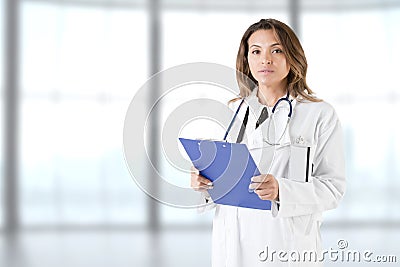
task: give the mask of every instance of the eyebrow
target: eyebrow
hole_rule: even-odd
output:
[[[279,43],[274,43],[269,46],[272,47],[280,45]],[[254,44],[249,47],[250,48],[254,46],[262,48],[261,47],[261,46],[256,44]]]

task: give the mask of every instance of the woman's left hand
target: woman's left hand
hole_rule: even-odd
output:
[[[261,175],[252,177],[251,181],[253,182],[249,185],[249,189],[253,189],[255,193],[259,196],[260,199],[265,200],[279,200],[279,185],[277,181],[273,175],[269,174],[263,174]]]

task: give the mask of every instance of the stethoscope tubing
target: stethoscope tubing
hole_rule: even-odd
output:
[[[233,125],[233,123],[235,120],[242,105],[245,99],[243,98],[236,111],[233,118],[232,119],[224,136],[223,141],[226,141],[227,136],[229,133]]]
[[[289,106],[288,121],[289,122],[291,118],[293,109],[291,101],[289,98],[289,91],[286,96],[279,99],[275,104],[272,109],[272,113],[273,115],[275,111],[280,102],[284,101],[288,102]],[[243,98],[236,111],[228,127],[224,136],[223,141],[226,141],[226,139],[231,129],[236,118],[243,103],[245,99]],[[286,128],[285,129],[286,131]]]

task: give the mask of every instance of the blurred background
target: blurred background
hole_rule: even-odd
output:
[[[195,210],[179,209],[157,204],[144,194],[132,180],[124,162],[122,135],[125,113],[135,93],[152,74],[179,64],[198,61],[219,63],[233,68],[241,36],[249,25],[263,18],[276,18],[290,25],[301,39],[309,64],[308,83],[318,96],[329,102],[336,108],[343,126],[346,146],[348,189],[340,208],[326,213],[322,229],[324,248],[337,248],[337,240],[346,239],[353,250],[369,250],[378,255],[396,255],[399,263],[400,217],[400,130],[397,116],[400,105],[399,75],[400,49],[400,0],[247,0],[16,0],[0,0],[1,61],[0,66],[1,113],[0,197],[0,266],[119,266],[210,266],[212,212],[197,214]],[[326,266],[355,266],[360,264],[326,262]],[[397,266],[393,262],[375,265]],[[177,177],[186,183],[187,176]]]

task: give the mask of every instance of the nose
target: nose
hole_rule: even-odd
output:
[[[269,65],[273,63],[272,62],[271,55],[267,53],[266,54],[263,58],[262,61],[263,66],[265,64]]]

